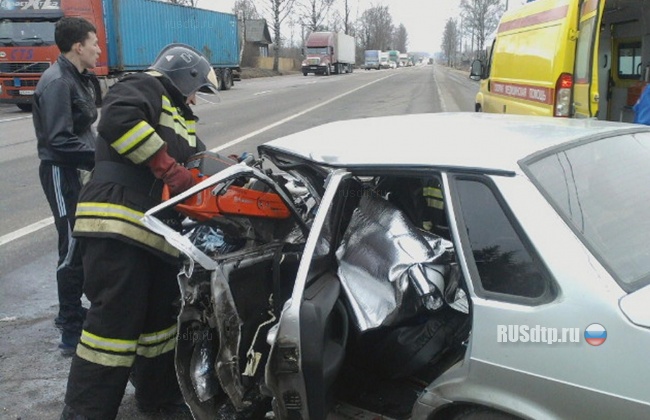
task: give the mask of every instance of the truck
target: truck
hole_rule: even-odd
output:
[[[389,69],[390,67],[389,59],[389,55],[387,51],[382,51],[380,54],[380,68],[383,69]]]
[[[479,112],[533,115],[560,118],[595,118],[601,120],[632,122],[634,116],[633,107],[645,87],[650,81],[650,38],[647,24],[650,20],[650,2],[630,0],[536,0],[504,14],[492,39],[487,45],[484,57],[476,60],[471,65],[470,78],[481,82],[475,101],[475,111]]]
[[[391,68],[395,68],[399,67],[399,59],[400,51],[398,50],[389,50],[388,52],[389,60],[389,64]]]
[[[341,32],[334,32],[322,31],[320,32],[312,32],[308,37],[305,44],[304,53],[305,58],[302,63],[301,69],[304,76],[307,76],[309,73],[326,75],[348,73],[352,73],[355,62],[355,38]]]
[[[377,70],[381,69],[380,60],[381,54],[381,50],[364,50],[364,69],[368,70],[373,69]]]
[[[146,70],[164,46],[176,42],[188,44],[204,54],[215,70],[220,81],[220,89],[226,90],[233,86],[233,82],[240,79],[240,48],[237,15],[151,0],[0,0],[0,103],[17,105],[21,110],[30,111],[33,98],[33,93],[42,73],[56,61],[60,53],[54,41],[55,23],[64,16],[84,17],[96,26],[101,54],[93,71],[98,77],[102,94],[124,74]]]
[[[399,56],[399,63],[400,67],[406,67],[411,66],[413,65],[413,61],[411,57],[410,57],[408,53],[400,53]]]

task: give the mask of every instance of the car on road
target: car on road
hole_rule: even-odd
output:
[[[148,211],[142,223],[168,239],[185,257],[179,280],[182,295],[176,354],[177,373],[186,402],[197,419],[215,418],[227,412],[250,418],[303,419],[573,419],[650,418],[647,352],[650,347],[650,211],[650,126],[600,121],[496,114],[444,113],[380,117],[335,122],[267,142],[251,156],[212,175],[186,192]],[[174,207],[188,216],[182,233],[167,228],[159,215]],[[354,138],[348,134],[370,128],[377,134]]]

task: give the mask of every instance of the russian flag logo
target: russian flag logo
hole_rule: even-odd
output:
[[[607,332],[605,328],[599,324],[595,323],[590,325],[585,329],[584,334],[585,339],[587,343],[593,346],[599,346],[604,343],[607,337]]]

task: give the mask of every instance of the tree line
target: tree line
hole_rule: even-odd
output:
[[[269,25],[274,45],[274,70],[278,70],[280,56],[300,55],[304,40],[313,31],[329,31],[342,32],[355,37],[357,44],[357,56],[363,57],[363,50],[398,50],[402,52],[408,52],[408,31],[404,24],[395,24],[388,5],[373,6],[361,12],[358,9],[358,0],[236,0],[232,12],[242,20],[255,19],[265,19]],[[172,3],[194,7],[198,7],[198,0],[166,0]]]
[[[448,66],[465,64],[473,58],[481,58],[481,55],[489,45],[486,45],[495,32],[501,17],[507,8],[508,0],[461,0],[460,7],[461,12],[459,18],[449,18],[445,24],[441,46],[443,58]]]

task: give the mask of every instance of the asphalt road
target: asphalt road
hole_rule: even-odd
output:
[[[56,259],[56,233],[51,221],[51,215],[38,179],[38,160],[31,114],[22,112],[13,106],[0,106],[0,263],[0,392],[0,419],[44,420],[58,419],[62,408],[70,359],[61,357],[57,348],[59,336],[52,323],[57,310],[56,288],[54,272]],[[357,70],[351,74],[326,77],[300,74],[270,78],[248,79],[237,83],[231,91],[220,92],[218,104],[209,94],[194,108],[200,120],[196,131],[209,148],[224,153],[255,152],[257,145],[272,139],[336,120],[416,113],[449,112],[473,112],[478,84],[468,79],[467,73],[436,66],[428,65],[394,70],[371,71]],[[138,413],[133,400],[133,390],[129,385],[120,410],[118,419],[143,419],[147,417]],[[438,136],[454,134],[437,132],[434,126],[422,136],[430,136],[433,143]],[[384,139],[378,136],[377,147],[386,147],[400,139]],[[368,133],[349,133],[351,141]]]

